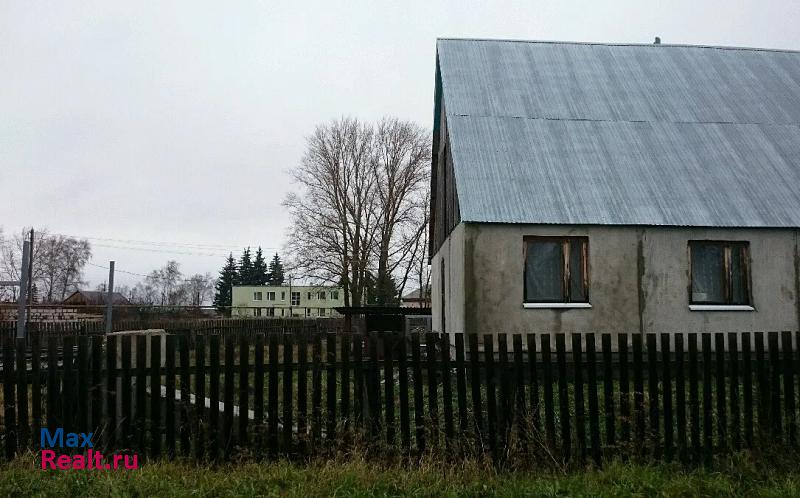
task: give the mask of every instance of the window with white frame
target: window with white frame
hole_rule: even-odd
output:
[[[291,305],[294,306],[299,306],[300,302],[300,292],[291,292]]]
[[[695,240],[689,242],[690,264],[690,305],[750,305],[749,242],[743,242]]]
[[[272,291],[266,293],[266,300],[269,301],[275,301],[276,293]]]
[[[253,300],[256,301],[261,301],[263,296],[262,292],[260,291],[258,291],[253,293]]]
[[[524,238],[525,265],[524,270],[524,303],[589,303],[588,251],[588,237],[546,237],[536,236]]]

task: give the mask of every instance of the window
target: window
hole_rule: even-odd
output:
[[[319,316],[321,317],[325,317],[325,312],[327,311],[323,308],[319,308]]]
[[[291,292],[291,305],[294,306],[299,306],[300,302],[300,292]]]
[[[253,295],[253,300],[256,301],[261,301],[263,296],[262,292],[254,292]]]
[[[281,301],[285,301],[286,293],[287,292],[283,291],[281,293]]]
[[[312,292],[308,292],[307,294],[307,298],[308,300],[312,300],[313,299],[312,296]]]
[[[254,311],[254,315],[255,317],[259,317],[262,316],[262,312],[261,308],[255,308]]]
[[[693,241],[689,241],[690,265],[690,304],[711,305],[750,305],[749,242]]]
[[[589,303],[588,286],[588,237],[525,237],[524,303]]]
[[[337,300],[339,299],[338,292],[337,290],[333,290],[335,291],[331,291],[331,299],[333,300]]]
[[[306,308],[305,311],[305,315],[306,317],[310,317],[311,315],[311,308]]]
[[[322,291],[323,292],[318,292],[317,297],[317,299],[321,300],[325,300],[326,298],[326,292]]]
[[[283,308],[281,308],[281,315],[282,317],[285,316],[285,309]]]
[[[267,292],[266,295],[266,300],[269,301],[275,301],[275,292]]]
[[[275,315],[275,308],[266,308],[265,311],[265,316],[272,317],[276,316]]]

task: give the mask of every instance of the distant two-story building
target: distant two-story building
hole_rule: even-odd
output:
[[[439,331],[475,333],[612,332],[702,332],[799,330],[800,316],[800,51],[669,45],[642,45],[443,39],[437,43],[431,191],[432,328]]]
[[[334,308],[344,306],[344,295],[341,288],[330,286],[233,286],[232,295],[233,316],[246,317],[303,317],[326,318],[340,316]]]

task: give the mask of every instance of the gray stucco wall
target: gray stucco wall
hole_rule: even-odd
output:
[[[445,313],[445,327],[447,332],[461,332],[465,331],[464,314],[465,285],[464,278],[464,237],[466,225],[462,223],[456,226],[434,257],[431,261],[432,266],[431,279],[432,285],[431,290],[432,322],[434,330],[441,331],[442,313]],[[441,288],[442,279],[444,279],[446,296],[444,305],[442,309]],[[440,272],[444,261],[444,275]]]
[[[439,263],[445,258],[447,290],[446,316],[448,332],[486,333],[573,332],[703,332],[800,330],[800,277],[797,230],[777,229],[717,229],[707,228],[471,224],[461,223],[433,259],[433,328],[439,329],[441,308],[439,294]],[[523,309],[523,237],[528,235],[571,236],[589,236],[590,309]],[[690,311],[688,304],[689,267],[687,241],[705,239],[750,241],[753,311]]]

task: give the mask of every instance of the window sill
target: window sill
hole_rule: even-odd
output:
[[[689,305],[690,311],[751,311],[749,312],[755,311],[755,307],[748,305]]]
[[[589,303],[523,303],[523,307],[527,309],[585,309],[592,308],[592,305]]]

